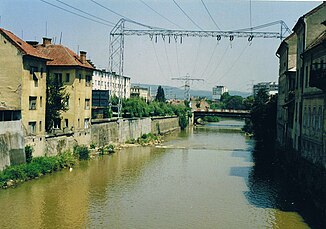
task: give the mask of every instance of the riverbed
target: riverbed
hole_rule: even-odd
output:
[[[29,181],[15,188],[6,190],[0,190],[0,228],[143,228],[283,228],[310,228],[295,208],[295,204],[281,192],[276,182],[264,178],[258,173],[252,154],[256,143],[242,134],[236,127],[242,125],[243,121],[224,121],[217,124],[210,124],[185,131],[171,134],[164,143],[158,146],[126,148],[112,155],[108,155],[84,162],[70,172],[66,170],[42,177],[36,180]]]

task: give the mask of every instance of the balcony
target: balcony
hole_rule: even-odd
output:
[[[320,89],[325,91],[326,89],[326,63],[315,63],[311,65],[310,76],[309,86],[312,87],[316,87]]]

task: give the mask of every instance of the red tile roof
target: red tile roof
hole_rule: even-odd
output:
[[[43,59],[49,60],[51,59],[47,56],[38,51],[38,50],[31,45],[27,43],[15,35],[13,33],[2,28],[0,28],[0,33],[7,39],[18,49],[24,54],[30,56]]]
[[[47,62],[48,67],[49,66],[69,66],[82,67],[90,69],[94,69],[94,67],[86,61],[86,63],[82,63],[82,62],[79,56],[74,52],[65,46],[59,45],[50,44],[45,46],[44,45],[40,45],[36,46],[37,50],[38,50],[45,55],[49,56],[52,60]]]

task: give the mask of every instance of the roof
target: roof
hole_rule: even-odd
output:
[[[295,25],[292,30],[294,31],[298,28],[299,24],[303,23],[304,21],[303,19],[313,14],[322,8],[326,6],[326,1],[322,1],[324,2],[322,3],[318,6],[314,8],[299,18],[299,19]]]
[[[21,39],[15,35],[11,32],[2,28],[0,28],[0,33],[9,41],[19,50],[24,54],[30,56],[47,60],[51,60],[50,59],[47,55],[43,54],[31,45]]]
[[[94,67],[87,61],[86,60],[83,64],[79,56],[74,52],[68,48],[62,45],[58,45],[50,44],[48,45],[39,45],[35,48],[45,55],[49,56],[52,60],[47,62],[48,67],[49,66],[63,66],[70,67],[72,66],[77,67],[81,67],[90,69],[94,69]]]
[[[326,42],[326,30],[318,37],[306,48],[305,52],[306,52],[323,43]]]

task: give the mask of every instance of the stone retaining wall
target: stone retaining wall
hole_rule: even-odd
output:
[[[21,120],[17,120],[19,121],[10,121],[0,122],[0,171],[4,169],[7,166],[23,163],[27,160],[25,159],[24,146],[24,141],[22,125]]]

